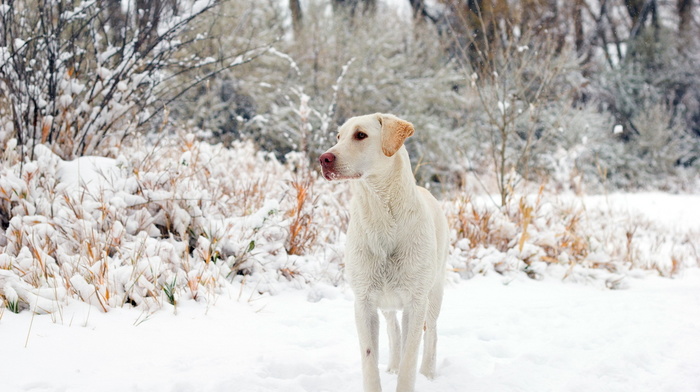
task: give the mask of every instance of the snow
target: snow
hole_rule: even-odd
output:
[[[58,166],[57,177],[67,187],[74,189],[84,188],[92,194],[96,194],[100,191],[106,189],[112,189],[112,185],[115,180],[121,177],[116,164],[116,160],[110,158],[91,156],[84,156],[71,161],[60,161]]]
[[[628,214],[641,214],[646,218],[671,230],[695,230],[700,231],[700,203],[695,199],[696,195],[673,194],[658,192],[644,192],[640,193],[614,193],[607,195],[586,196],[586,201],[588,205],[607,208],[612,211],[624,212]]]
[[[259,295],[251,287],[233,286],[208,306],[191,301],[151,314],[131,308],[118,308],[104,314],[76,300],[51,316],[4,312],[0,320],[3,372],[0,387],[3,391],[94,391],[97,386],[102,391],[357,391],[361,389],[359,357],[354,326],[352,298],[346,289],[324,287],[319,290],[333,291],[336,298],[312,302],[304,291],[290,289],[277,296]],[[674,391],[698,391],[700,383],[700,271],[694,268],[675,280],[650,276],[634,280],[629,290],[614,291],[550,280],[535,281],[522,277],[507,282],[494,275],[448,284],[439,324],[438,377],[432,382],[418,375],[416,391]],[[380,368],[385,368],[389,356],[383,324],[380,339]],[[395,389],[396,376],[381,372],[383,390]]]

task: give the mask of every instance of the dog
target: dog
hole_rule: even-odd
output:
[[[355,296],[355,319],[360,346],[364,392],[381,391],[378,363],[378,308],[382,311],[387,323],[390,356],[387,372],[398,373],[397,392],[409,392],[414,390],[420,340],[424,334],[424,349],[420,372],[431,380],[435,377],[436,365],[437,320],[441,307],[446,270],[445,265],[448,252],[448,224],[437,200],[424,188],[417,186],[404,141],[415,133],[413,125],[393,115],[379,113],[350,118],[338,129],[337,144],[319,157],[324,178],[330,181],[349,180],[352,195],[345,253],[346,274]],[[399,327],[397,311],[402,311],[402,321]]]

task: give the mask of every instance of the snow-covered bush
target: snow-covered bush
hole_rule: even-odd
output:
[[[497,31],[501,38],[487,44],[488,51],[474,50],[475,42],[466,42],[460,47],[465,77],[470,80],[470,86],[464,90],[465,110],[472,114],[470,127],[476,135],[472,138],[484,151],[488,159],[480,164],[492,169],[496,189],[500,195],[501,205],[505,206],[511,193],[516,192],[519,179],[538,180],[549,177],[556,168],[551,166],[549,157],[559,149],[566,149],[582,141],[576,126],[582,113],[593,114],[584,110],[577,110],[573,101],[574,93],[584,79],[577,65],[575,54],[569,46],[560,44],[556,32],[534,30],[513,32]],[[511,26],[502,26],[504,31]]]
[[[602,110],[609,112],[614,117],[608,127],[600,130],[599,143],[593,146],[588,162],[594,162],[606,171],[604,180],[614,189],[660,188],[674,190],[684,189],[691,190],[697,185],[693,180],[700,174],[700,136],[700,73],[694,64],[699,60],[697,50],[680,50],[674,33],[663,27],[646,30],[630,43],[630,47],[623,61],[610,70],[596,73],[592,78],[589,93]],[[686,42],[692,48],[697,47],[697,42]]]
[[[273,154],[260,151],[249,142],[238,142],[229,147],[201,142],[191,134],[162,138],[155,144],[142,137],[131,138],[117,158],[86,156],[66,162],[41,143],[34,148],[34,157],[23,155],[13,140],[0,160],[0,301],[11,311],[53,312],[67,301],[79,299],[105,311],[115,307],[134,306],[150,311],[184,300],[209,300],[231,286],[230,282],[251,287],[256,292],[275,293],[287,287],[308,287],[343,284],[343,253],[349,196],[347,184],[323,181],[301,153],[291,153],[282,164]],[[653,270],[670,277],[687,267],[698,264],[693,232],[668,229],[597,202],[587,205],[576,195],[557,196],[543,188],[531,195],[512,194],[504,208],[484,196],[464,197],[464,192],[455,193],[443,203],[453,230],[453,245],[449,265],[466,278],[478,273],[527,274],[535,279],[547,276],[606,283],[617,288],[618,280],[633,269]]]
[[[276,7],[269,2],[251,1],[241,1],[225,2],[219,7],[193,22],[193,27],[198,31],[207,32],[207,39],[194,43],[182,52],[185,57],[191,52],[199,57],[210,59],[211,63],[204,66],[200,78],[203,82],[184,92],[169,105],[169,117],[184,128],[201,130],[212,136],[212,140],[228,143],[235,140],[240,140],[245,134],[245,125],[259,114],[258,97],[251,95],[248,85],[259,83],[275,84],[281,82],[273,72],[267,76],[255,71],[271,57],[265,55],[271,47],[284,33],[275,17]],[[191,83],[191,76],[187,74],[174,76],[177,84],[187,85]],[[241,66],[240,72],[226,65],[237,64]],[[245,64],[253,58],[257,60],[247,65]]]
[[[535,279],[553,276],[568,280],[604,283],[608,288],[620,288],[621,281],[632,269],[654,270],[663,276],[673,276],[684,268],[698,266],[697,252],[691,239],[698,235],[697,231],[671,230],[645,218],[638,212],[633,213],[605,202],[577,197],[569,193],[559,196],[545,192],[542,186],[537,193],[510,198],[508,204],[501,209],[485,197],[462,197],[445,203],[452,227],[455,231],[452,262],[454,269],[465,277],[494,272],[506,275],[522,272]]]
[[[4,154],[0,177],[0,210],[7,219],[2,228],[2,255],[0,259],[0,294],[11,310],[27,307],[38,312],[51,312],[67,298],[77,298],[105,310],[126,304],[154,310],[165,302],[176,302],[181,298],[201,299],[215,295],[230,280],[246,281],[250,275],[258,292],[276,292],[279,279],[295,281],[302,286],[309,278],[338,283],[339,257],[329,257],[322,266],[306,259],[320,250],[315,241],[337,243],[340,232],[336,229],[322,233],[316,228],[320,220],[341,229],[348,220],[336,212],[340,196],[330,193],[324,198],[314,196],[312,185],[316,176],[300,165],[306,162],[292,156],[285,167],[273,155],[257,151],[250,143],[236,143],[230,149],[195,141],[191,134],[178,138],[171,138],[156,147],[137,139],[116,159],[85,156],[72,161],[64,161],[41,143],[34,148],[34,159],[17,154],[18,146]],[[330,246],[321,250],[326,253],[334,247]]]
[[[674,120],[672,114],[665,105],[651,105],[633,117],[636,125],[634,134],[623,135],[624,127],[621,123],[610,128],[610,124],[614,124],[612,118],[606,127],[591,127],[586,133],[588,143],[578,152],[576,166],[585,177],[585,181],[591,190],[610,189],[661,189],[674,192],[683,191],[692,191],[697,188],[700,169],[694,157],[700,153],[700,142]]]
[[[246,53],[239,53],[240,59],[223,63],[209,57],[201,57],[192,44],[209,39],[207,35],[192,30],[193,21],[217,5],[217,0],[198,0],[115,2],[64,0],[55,1],[31,0],[22,2],[3,3],[0,14],[0,138],[3,143],[13,137],[30,155],[35,145],[45,142],[64,158],[91,153],[100,145],[117,146],[160,111],[176,96],[203,81],[197,73],[212,73],[247,61]],[[187,74],[190,78],[187,84],[176,83],[174,77]]]

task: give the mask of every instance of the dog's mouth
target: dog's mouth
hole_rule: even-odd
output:
[[[324,178],[329,181],[347,180],[360,178],[361,176],[360,174],[348,175],[341,174],[336,171],[332,169],[322,168],[322,173]]]
[[[323,176],[326,180],[331,181],[335,180],[337,177],[337,173],[331,171],[327,171],[324,169],[323,171],[322,169]]]

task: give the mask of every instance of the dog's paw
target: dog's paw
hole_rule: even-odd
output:
[[[389,365],[386,370],[388,374],[398,374],[399,370],[399,368],[398,364],[396,365]]]
[[[421,367],[420,372],[422,374],[428,379],[432,381],[433,380],[436,378],[436,373],[434,369],[426,369]]]

